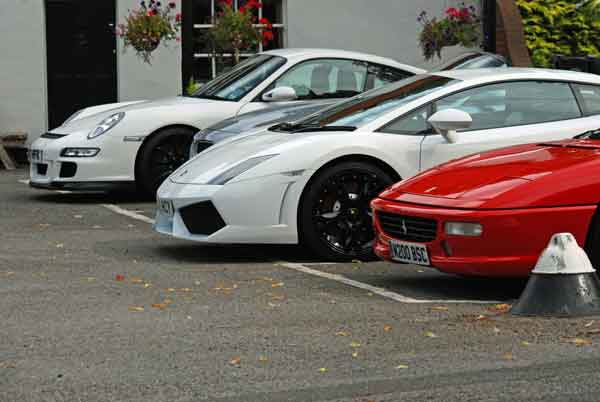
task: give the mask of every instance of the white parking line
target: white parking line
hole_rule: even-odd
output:
[[[307,267],[306,265],[335,265],[335,263],[311,263],[303,264],[280,261],[275,264],[283,267],[307,274],[335,281],[357,288],[361,289],[398,302],[412,304],[493,304],[500,303],[500,301],[466,300],[448,300],[442,299],[438,300],[416,299],[378,287],[350,279],[342,275],[325,272]],[[114,204],[102,204],[102,206],[116,213],[150,224],[154,224],[155,220],[132,211],[124,209]]]
[[[277,263],[277,265],[298,271],[303,273],[320,277],[335,281],[354,287],[365,290],[377,295],[403,303],[414,304],[492,304],[501,303],[498,301],[466,300],[438,300],[416,299],[378,287],[367,284],[350,279],[342,275],[325,272],[313,269],[299,263],[293,263],[282,261]]]
[[[102,206],[114,212],[128,217],[134,219],[150,224],[154,224],[155,220],[146,216],[137,213],[120,207],[116,205],[112,204],[102,204]]]

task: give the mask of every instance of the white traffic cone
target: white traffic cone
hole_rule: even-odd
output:
[[[548,246],[541,255],[521,296],[511,309],[509,313],[517,315],[540,316],[578,316],[600,314],[600,282],[589,259],[572,234],[568,233],[559,233],[552,236]]]

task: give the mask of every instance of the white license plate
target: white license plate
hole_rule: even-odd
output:
[[[32,162],[41,162],[43,159],[43,150],[33,149],[30,152],[30,158]]]
[[[393,260],[406,263],[429,266],[430,262],[428,256],[427,246],[421,244],[401,241],[390,240],[391,256]]]
[[[168,200],[160,200],[159,203],[159,210],[165,215],[171,218],[174,214],[174,207],[172,201]]]

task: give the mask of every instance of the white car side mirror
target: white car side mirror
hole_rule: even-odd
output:
[[[449,143],[453,143],[457,142],[458,138],[457,130],[469,128],[472,123],[472,119],[469,114],[461,110],[449,108],[449,109],[442,110],[435,113],[428,119],[428,123],[432,125],[436,131],[444,137]]]
[[[297,99],[297,95],[295,90],[293,88],[285,86],[281,86],[283,87],[278,87],[271,90],[263,94],[262,100],[266,102],[275,102],[292,101]]]

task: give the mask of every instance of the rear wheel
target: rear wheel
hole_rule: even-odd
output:
[[[354,259],[371,259],[375,257],[372,248],[374,240],[374,233],[372,227],[372,213],[370,209],[370,201],[384,189],[394,182],[394,178],[383,170],[373,164],[358,162],[343,162],[325,169],[309,183],[302,197],[299,213],[299,230],[301,242],[320,257],[335,261],[348,261]]]
[[[189,150],[194,134],[194,130],[186,127],[172,127],[160,131],[144,144],[139,154],[138,161],[136,165],[136,183],[141,191],[147,195],[154,197],[158,188],[163,181],[181,165],[188,160],[189,154]]]

